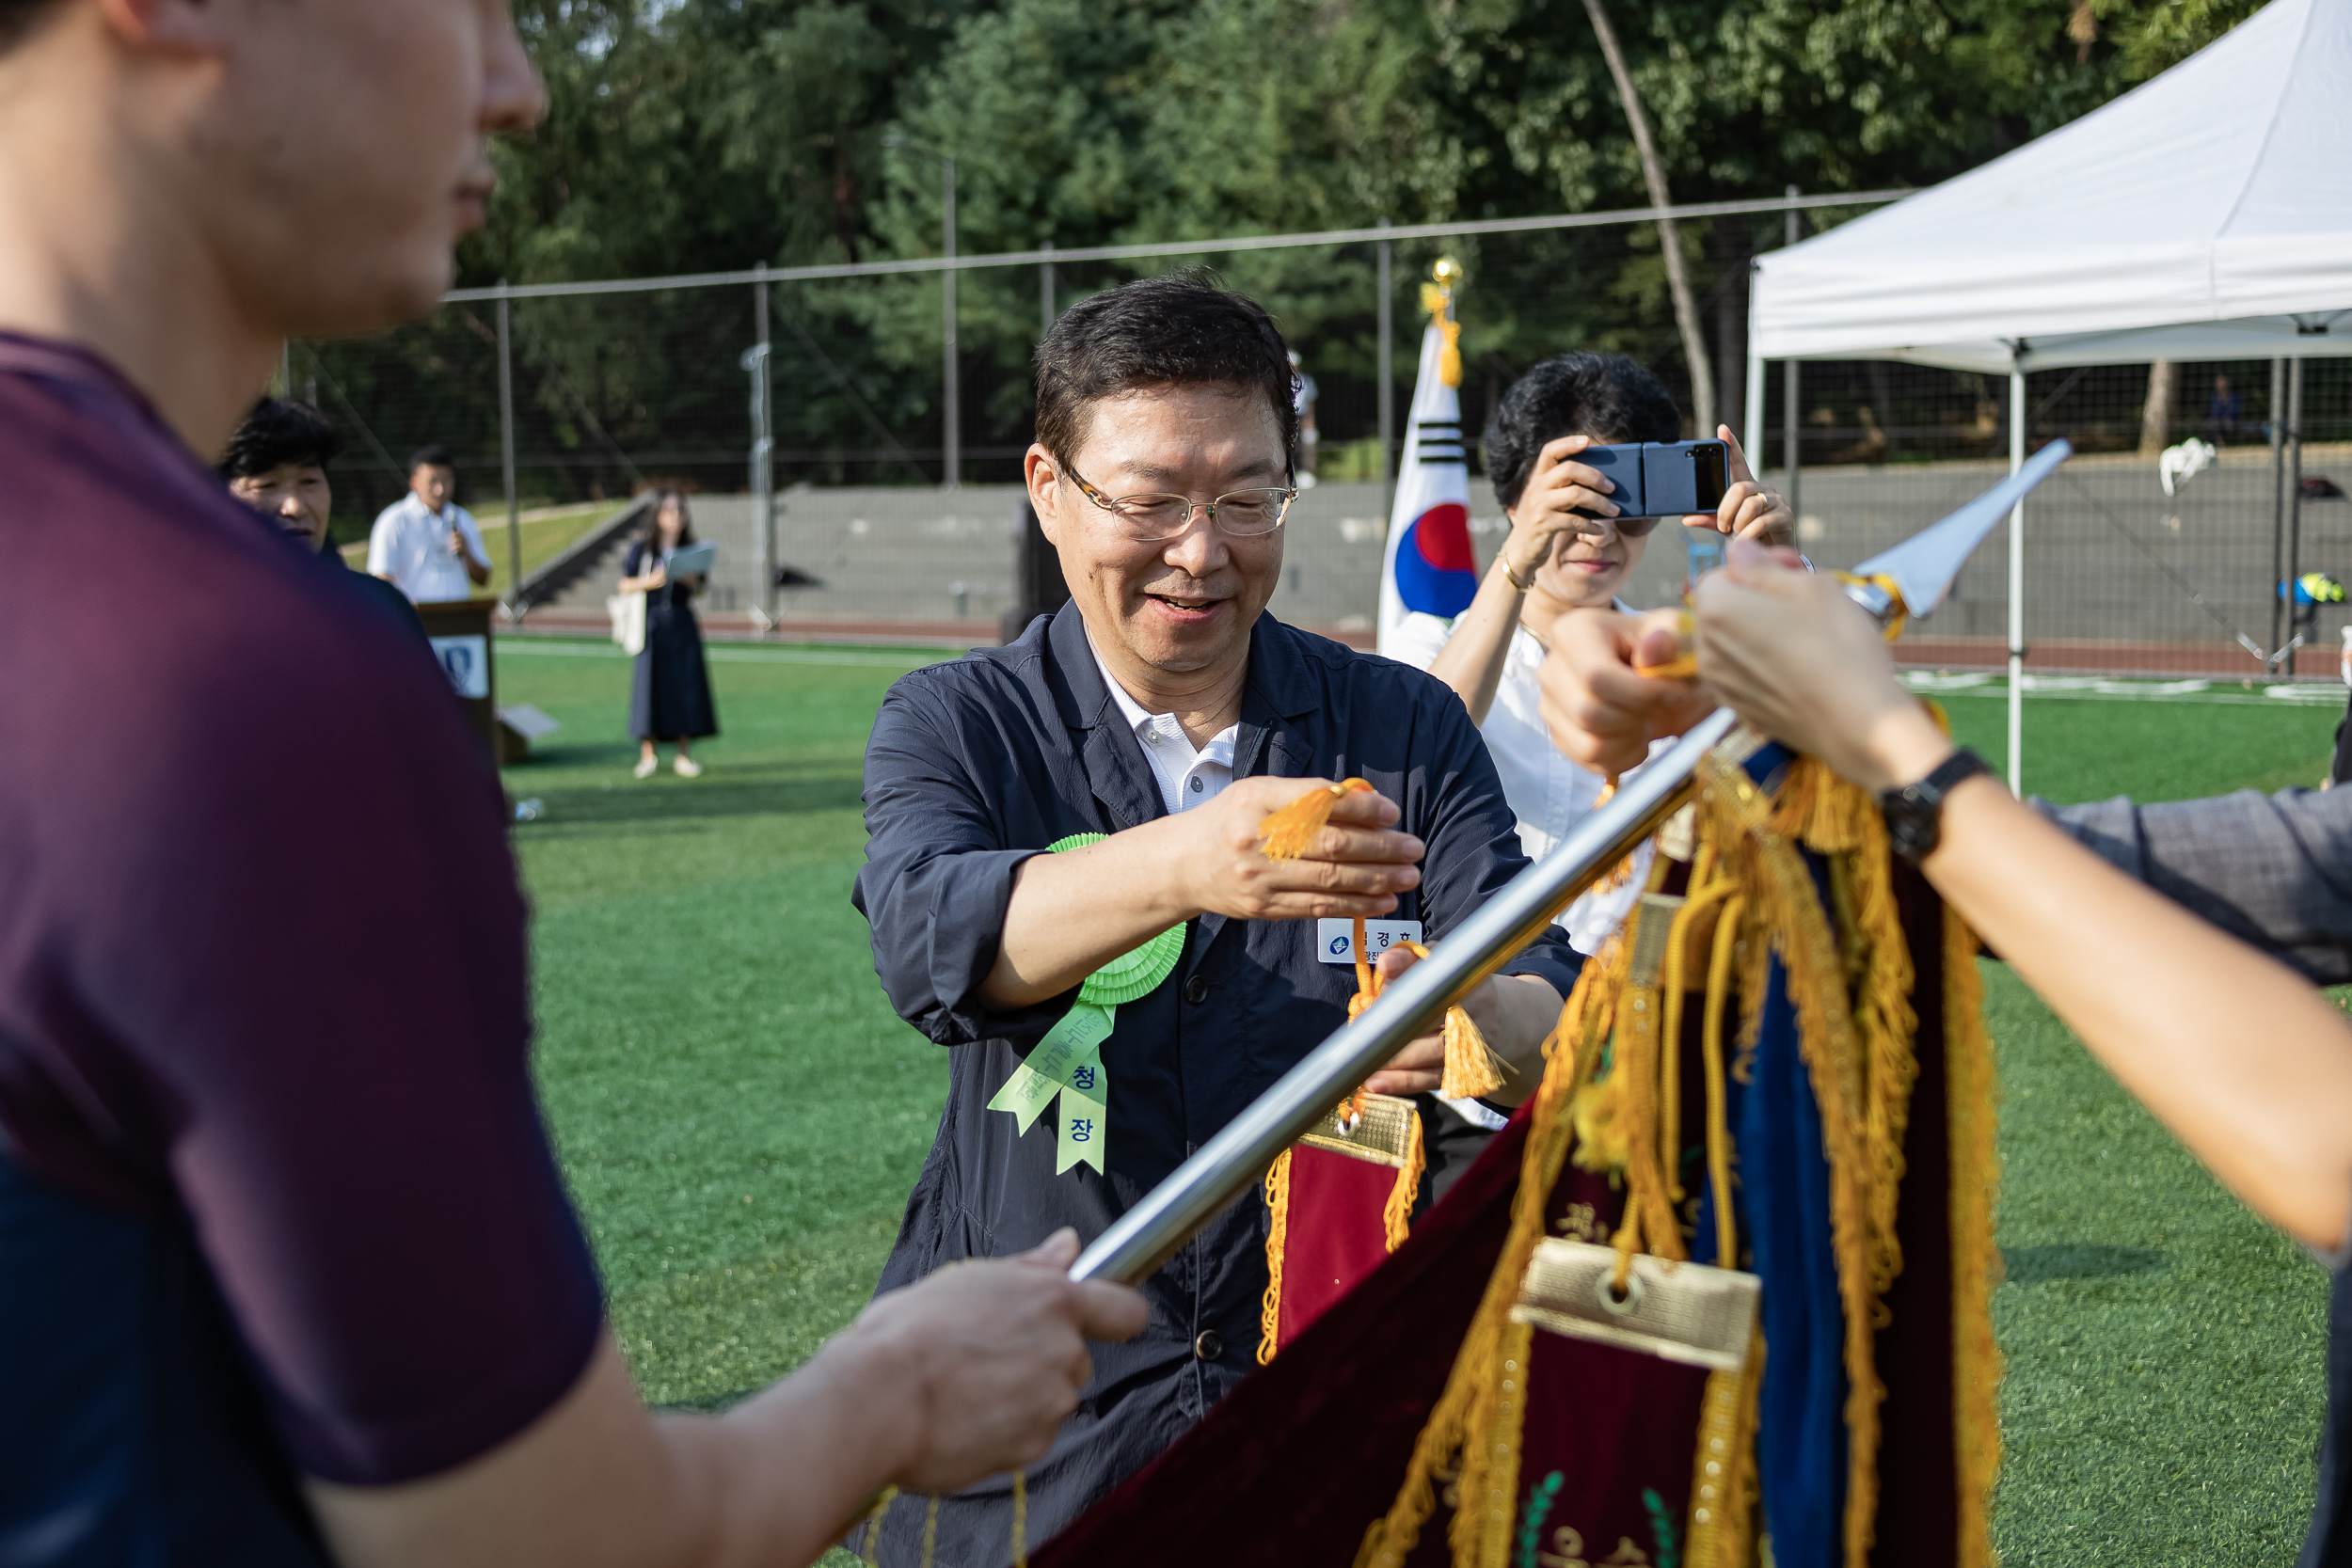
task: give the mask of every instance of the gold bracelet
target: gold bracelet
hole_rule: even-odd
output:
[[[1496,562],[1501,567],[1503,575],[1517,592],[1523,594],[1531,590],[1532,580],[1522,581],[1514,570],[1506,555],[1499,551]]]

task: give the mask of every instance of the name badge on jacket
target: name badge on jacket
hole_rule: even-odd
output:
[[[1353,962],[1353,922],[1346,918],[1322,918],[1317,921],[1317,954],[1321,963],[1351,966]],[[1422,925],[1420,921],[1366,920],[1366,960],[1376,960],[1386,950],[1402,942],[1422,941]]]

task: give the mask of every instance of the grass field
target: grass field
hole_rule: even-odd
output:
[[[890,682],[930,654],[714,646],[712,671],[724,735],[696,752],[710,767],[701,781],[629,778],[626,660],[608,645],[508,638],[499,643],[500,701],[536,703],[566,726],[506,781],[547,811],[515,834],[534,903],[540,1082],[572,1187],[587,1216],[623,1344],[651,1399],[716,1407],[787,1370],[854,1313],[871,1287],[945,1099],[946,1057],[897,1020],[879,992],[849,890],[862,853],[858,763],[873,711]],[[2003,1402],[2007,1460],[1995,1531],[2010,1567],[2188,1560],[2290,1561],[2310,1498],[2326,1280],[2299,1252],[2252,1219],[2118,1090],[2005,969],[1988,965],[1989,1006],[2005,1084],[2001,1240],[2009,1269],[1994,1308],[2010,1369]],[[2141,701],[2032,696],[2025,721],[2028,789],[2063,801],[2126,792],[2151,800],[2316,780],[2338,709],[2216,698]],[[1996,688],[1942,693],[1959,736],[2001,761],[2004,707]]]

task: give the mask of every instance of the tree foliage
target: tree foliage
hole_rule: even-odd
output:
[[[537,133],[503,143],[492,227],[466,247],[467,282],[607,276],[917,253],[937,244],[937,179],[928,157],[883,144],[893,127],[958,157],[965,248],[1106,243],[1210,232],[1422,221],[1641,204],[1644,195],[1624,120],[1577,0],[521,0],[516,12],[549,87],[550,116]],[[2072,119],[2208,43],[2259,7],[2246,0],[1620,0],[1613,8],[1679,198],[1693,199],[1929,183]]]
[[[548,121],[497,150],[503,178],[488,229],[462,249],[463,281],[572,279],[935,254],[941,243],[940,150],[956,159],[959,248],[966,253],[1611,209],[1646,204],[1630,135],[1578,0],[520,0],[516,12],[549,87]],[[1677,201],[1919,185],[1945,179],[2080,115],[2211,41],[2257,8],[2244,0],[1611,0]],[[1567,341],[1625,348],[1679,374],[1656,238],[1625,231],[1460,245],[1478,292],[1464,347],[1476,367],[1469,401],[1532,354]],[[778,354],[805,386],[782,443],[865,447],[937,419],[939,286],[927,278],[779,291]],[[1372,342],[1370,247],[1229,254],[1226,275],[1269,300],[1292,334],[1313,343],[1330,410],[1368,412]],[[960,307],[970,446],[1018,444],[1026,423],[1025,358],[1041,320],[1041,279],[1024,268],[962,274]],[[607,424],[669,429],[676,417],[596,389],[629,377],[596,357],[634,331],[629,366],[676,351],[638,323],[598,329],[584,313],[543,351],[568,367],[566,398]],[[1778,219],[1693,225],[1689,233],[1723,367],[1736,366],[1747,255],[1778,240]],[[1131,274],[1096,263],[1057,270],[1064,296]],[[732,327],[704,327],[692,352],[715,356]]]

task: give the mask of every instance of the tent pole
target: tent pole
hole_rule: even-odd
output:
[[[2287,565],[2283,587],[2288,607],[2287,632],[2290,642],[2297,636],[2295,593],[2300,575],[2300,513],[2303,447],[2302,420],[2305,379],[2305,360],[2296,356],[2289,363],[2288,422],[2289,455],[2286,490],[2287,535]],[[2286,652],[2281,673],[2292,680],[2296,661],[2296,652]]]
[[[1745,385],[1745,402],[1741,440],[1752,471],[1760,476],[1765,467],[1763,446],[1765,375],[1765,362],[1758,353],[1751,310]]]
[[[1801,469],[1799,455],[1800,403],[1800,361],[1793,357],[1784,360],[1784,385],[1783,455],[1787,472],[1787,496],[1791,510],[1802,525]],[[1799,219],[1796,208],[1792,205],[1784,212],[1786,244],[1793,246],[1799,239]],[[1786,191],[1792,203],[1800,193],[1792,182]]]
[[[2286,360],[2275,356],[2271,362],[2271,379],[2267,423],[2274,475],[2274,518],[2273,551],[2267,591],[2271,611],[2265,673],[2274,673],[2285,634],[2282,629],[2283,602],[2278,589],[2284,578],[2284,549],[2286,504],[2285,473],[2285,423],[2281,416],[2286,403]]]
[[[1784,361],[1783,388],[1784,404],[1783,452],[1787,474],[1787,495],[1791,511],[1802,524],[1802,470],[1800,459],[1800,361],[1792,358]]]
[[[2009,696],[2007,735],[2009,784],[2012,795],[2024,800],[2022,778],[2022,706],[2025,646],[2024,584],[2025,578],[2024,530],[2025,507],[2022,499],[2010,514],[2009,546]],[[2019,471],[2026,454],[2026,377],[2014,361],[2010,378],[2010,441],[2011,475]]]

